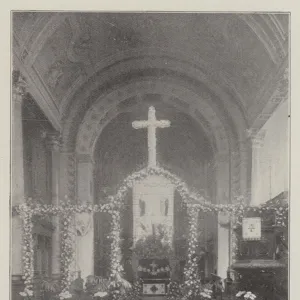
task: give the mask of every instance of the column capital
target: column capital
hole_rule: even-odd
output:
[[[262,148],[264,144],[265,134],[266,136],[266,130],[262,129],[258,129],[252,128],[248,130],[247,131],[248,137],[251,141],[252,144],[252,148],[259,149],[257,148]]]
[[[48,147],[51,151],[56,151],[57,153],[60,149],[62,144],[61,135],[59,133],[55,132],[53,133],[47,133],[45,137],[46,139],[46,143]]]
[[[12,74],[12,92],[13,100],[17,101],[22,102],[24,95],[25,97],[27,86],[28,86],[26,81],[22,74],[21,74],[19,70],[14,70]]]

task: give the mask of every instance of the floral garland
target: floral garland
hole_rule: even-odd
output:
[[[138,271],[147,273],[151,275],[156,276],[156,275],[168,272],[170,272],[170,267],[168,266],[159,268],[155,270],[151,270],[141,266],[140,264],[138,267]]]
[[[33,297],[34,256],[34,247],[32,229],[33,231],[33,226],[32,217],[36,215],[39,216],[56,216],[58,215],[62,217],[61,236],[61,266],[62,278],[61,283],[62,291],[60,295],[60,299],[65,299],[70,298],[69,288],[72,280],[71,268],[70,267],[74,257],[73,245],[74,241],[72,229],[72,224],[75,213],[83,213],[106,212],[113,215],[114,209],[111,203],[100,205],[82,204],[84,205],[74,205],[70,200],[66,198],[62,205],[46,205],[38,203],[34,203],[30,197],[21,204],[14,207],[12,212],[16,212],[20,217],[23,223],[23,277],[25,286],[23,291],[19,294],[27,299]]]
[[[198,242],[197,237],[198,212],[192,209],[188,209],[189,221],[189,229],[188,250],[188,254],[187,252],[188,260],[184,270],[185,281],[185,285],[190,288],[194,286],[198,281],[199,280],[197,272],[197,267],[198,269],[197,263],[196,250]]]
[[[33,203],[30,199],[24,203],[15,207],[14,210],[20,215],[24,225],[23,252],[23,263],[24,267],[23,274],[25,288],[21,295],[25,297],[33,297],[32,284],[34,271],[33,268],[33,246],[32,227],[33,229],[32,218],[34,215],[45,216],[54,216],[58,215],[62,216],[62,241],[61,262],[63,278],[62,283],[62,298],[66,298],[63,295],[69,295],[68,290],[72,279],[71,276],[70,265],[74,257],[73,248],[73,243],[71,227],[73,219],[74,213],[87,213],[104,212],[108,213],[112,216],[111,247],[111,277],[117,278],[120,277],[123,270],[121,263],[120,236],[120,210],[124,205],[123,201],[128,191],[132,187],[134,183],[142,180],[151,175],[163,176],[173,184],[181,196],[183,203],[188,209],[190,217],[189,224],[190,228],[188,254],[188,263],[185,269],[186,282],[186,286],[197,286],[201,283],[197,278],[196,271],[196,261],[194,256],[197,243],[197,214],[200,210],[204,212],[223,213],[227,213],[233,221],[233,227],[240,225],[243,215],[250,211],[261,213],[267,211],[271,211],[275,212],[277,226],[287,227],[288,214],[288,204],[264,204],[258,207],[248,207],[244,205],[245,201],[243,197],[238,198],[234,204],[213,204],[208,201],[199,193],[190,191],[185,183],[176,176],[160,167],[150,167],[141,170],[130,175],[125,179],[115,195],[108,197],[108,203],[101,205],[84,204],[82,205],[75,205],[66,198],[62,205],[45,205],[37,203]],[[237,247],[233,245],[233,249]]]
[[[113,211],[112,213],[111,211],[112,221],[111,232],[110,237],[112,241],[111,244],[111,257],[110,276],[111,280],[113,280],[117,281],[122,278],[123,266],[122,268],[121,261],[121,250],[120,246],[121,242],[120,235],[121,230],[120,225],[120,212],[118,211]]]
[[[70,267],[72,262],[74,258],[74,250],[73,252],[74,242],[73,235],[71,231],[71,226],[73,219],[72,215],[67,213],[63,215],[62,224],[62,228],[61,235],[62,233],[61,244],[61,266],[62,280],[61,278],[62,290],[63,292],[67,292],[69,289],[73,278],[72,277],[71,269]]]
[[[26,204],[21,204],[19,207],[20,216],[23,222],[23,232],[24,230],[23,239],[23,276],[25,287],[23,292],[20,292],[20,295],[24,297],[29,298],[33,296],[33,287],[34,265],[34,251],[32,229],[33,229],[32,218],[33,215],[32,212]]]
[[[211,286],[207,287],[209,286],[203,285],[201,286],[199,282],[194,286],[190,287],[188,287],[184,284],[180,284],[177,282],[171,281],[168,286],[167,299],[170,300],[185,300],[192,299],[207,300],[212,298],[212,291]]]
[[[142,180],[149,176],[154,175],[165,177],[167,179],[175,186],[177,190],[180,194],[184,203],[187,205],[193,206],[201,208],[211,210],[212,206],[208,204],[203,196],[199,194],[194,192],[190,192],[186,184],[177,177],[168,171],[162,168],[158,167],[149,167],[141,170],[130,175],[124,180],[122,184],[119,188],[115,196],[113,196],[113,202],[119,207],[121,206],[126,194],[131,187],[132,189],[133,184]],[[198,205],[197,202],[201,202]],[[191,204],[194,202],[196,204]]]

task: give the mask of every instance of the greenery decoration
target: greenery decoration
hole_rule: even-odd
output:
[[[196,274],[195,250],[198,242],[196,233],[198,213],[199,211],[216,213],[226,213],[231,219],[231,223],[233,228],[240,225],[242,220],[243,216],[252,211],[261,214],[268,212],[274,212],[276,219],[276,225],[282,227],[286,227],[288,223],[288,213],[289,209],[287,201],[283,202],[266,203],[257,207],[245,206],[246,200],[242,197],[236,198],[233,204],[214,204],[207,200],[199,193],[189,190],[187,185],[176,176],[160,167],[148,167],[130,175],[125,179],[114,196],[107,197],[107,203],[100,205],[84,204],[78,205],[66,198],[61,203],[61,205],[47,205],[35,202],[30,199],[28,199],[21,204],[13,207],[13,215],[18,214],[21,218],[23,222],[23,277],[25,285],[24,291],[19,294],[23,297],[29,299],[33,297],[33,280],[34,270],[33,257],[34,253],[32,232],[33,226],[33,216],[48,217],[55,216],[59,216],[62,223],[61,234],[61,271],[62,275],[60,299],[70,298],[69,290],[72,279],[70,266],[74,258],[74,240],[72,227],[74,226],[74,216],[78,213],[87,213],[104,212],[111,215],[111,260],[110,265],[111,271],[110,279],[114,282],[119,282],[120,287],[124,282],[122,279],[123,268],[121,264],[120,211],[124,206],[124,199],[128,191],[132,187],[134,183],[142,180],[148,176],[155,175],[162,176],[168,179],[175,187],[182,199],[182,205],[186,207],[189,213],[188,263],[185,269],[185,288],[188,289],[187,296],[197,294],[200,298],[199,290],[200,282]],[[164,245],[163,251],[159,252],[158,248],[159,242],[152,240],[152,245],[151,239],[145,243],[151,246],[146,254],[144,251],[144,246],[137,244],[135,251],[146,257],[154,254],[159,256],[165,253],[171,254],[172,247]],[[233,236],[233,241],[232,250],[236,249],[235,240]]]

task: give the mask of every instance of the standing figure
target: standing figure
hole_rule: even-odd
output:
[[[144,216],[145,214],[146,206],[145,201],[140,199],[139,202],[140,212],[140,216]]]
[[[215,274],[210,274],[212,275],[212,279],[213,283],[212,290],[213,293],[212,294],[213,299],[220,300],[222,300],[222,298],[224,290],[221,277]]]
[[[161,214],[162,216],[166,216],[168,215],[168,211],[169,203],[168,199],[163,199],[165,200],[160,200],[160,208]]]
[[[168,216],[168,213],[169,203],[168,199],[165,199],[165,216]]]

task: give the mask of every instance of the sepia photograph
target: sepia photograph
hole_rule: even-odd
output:
[[[290,101],[290,12],[187,12],[45,11],[11,10],[11,103],[10,282],[10,300],[289,300]]]

